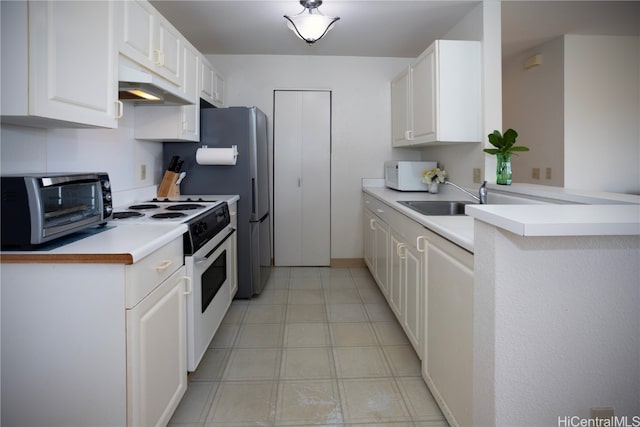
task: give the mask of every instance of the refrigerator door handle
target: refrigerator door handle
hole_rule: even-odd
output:
[[[251,190],[252,188],[252,212],[254,216],[254,217],[258,215],[257,210],[256,191],[256,185],[255,178],[252,178],[251,181],[252,185]]]

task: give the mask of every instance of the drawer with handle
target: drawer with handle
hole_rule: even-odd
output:
[[[151,292],[167,278],[184,264],[183,247],[183,238],[180,236],[134,264],[126,266],[125,274],[126,284],[126,293],[125,300],[127,309],[132,308],[147,295]]]

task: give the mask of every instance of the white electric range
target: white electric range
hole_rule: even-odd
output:
[[[142,223],[156,223],[161,222],[184,223],[189,227],[183,238],[184,259],[186,273],[192,284],[191,291],[186,296],[187,332],[187,367],[190,372],[195,370],[228,309],[237,289],[233,282],[238,275],[232,270],[235,265],[235,247],[233,243],[236,230],[230,225],[230,215],[227,202],[203,196],[179,196],[168,198],[157,198],[114,209],[112,222],[116,225],[131,226]]]

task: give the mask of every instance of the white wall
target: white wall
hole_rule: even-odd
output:
[[[587,190],[640,193],[640,101],[640,37],[567,35],[565,39],[565,116],[565,187]]]
[[[523,153],[513,159],[514,181],[559,186],[573,189],[640,194],[640,37],[577,35],[565,35],[505,62],[503,107],[505,127],[512,127],[520,133],[518,142],[531,148],[531,152]],[[542,53],[542,65],[528,70],[522,69],[522,61],[535,53]],[[540,179],[532,179],[532,167],[540,168]],[[552,168],[552,178],[548,181],[544,175],[547,167]]]
[[[43,129],[6,125],[2,125],[0,140],[0,170],[3,174],[37,172],[62,172],[107,171],[111,179],[115,206],[125,204],[145,198],[155,196],[155,186],[159,183],[163,173],[162,160],[162,143],[141,141],[133,139],[134,110],[132,105],[125,104],[124,117],[120,120],[118,129]],[[139,171],[142,164],[146,165],[146,179],[141,179]]]
[[[523,237],[496,228],[480,221],[475,221],[474,320],[474,411],[474,426],[558,426],[558,417],[577,417],[588,421],[591,407],[613,407],[616,416],[638,416],[640,397],[640,337],[637,330],[640,320],[640,294],[638,290],[640,237],[632,236]]]
[[[208,60],[225,75],[227,105],[255,105],[267,114],[271,122],[273,115],[273,89],[327,89],[332,91],[331,216],[331,258],[362,258],[362,230],[361,177],[383,178],[383,161],[390,159],[419,159],[419,154],[415,151],[392,150],[390,146],[390,79],[409,63],[410,59],[396,58],[236,55],[208,55]]]
[[[558,186],[562,187],[564,183],[564,43],[563,37],[559,37],[538,47],[503,61],[503,120],[505,128],[513,128],[520,134],[516,143],[529,147],[531,151],[512,156],[513,182]],[[542,56],[542,64],[527,70],[523,67],[524,60],[537,54]],[[540,168],[540,179],[532,178],[532,168]],[[546,168],[551,168],[551,179],[546,179]]]

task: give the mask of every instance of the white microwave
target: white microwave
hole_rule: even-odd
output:
[[[385,162],[384,167],[385,186],[400,191],[428,191],[428,185],[422,182],[423,174],[425,170],[431,169],[437,167],[437,162],[431,161],[404,161],[393,160]]]

